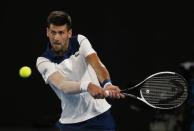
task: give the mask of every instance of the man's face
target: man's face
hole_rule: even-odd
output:
[[[69,37],[70,38],[72,34],[72,30],[68,30],[67,26],[65,25],[60,26],[56,26],[52,24],[50,24],[50,25],[47,29],[47,35],[49,39],[53,50],[58,53],[63,52],[68,48],[69,41]]]

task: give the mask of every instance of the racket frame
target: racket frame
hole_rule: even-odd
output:
[[[140,97],[133,95],[134,94],[125,93],[127,91],[134,90],[132,89],[136,88],[147,80],[157,75],[162,74],[168,73],[169,74],[174,74],[172,75],[176,74],[180,76],[186,83],[187,84],[186,80],[180,75],[178,73],[169,71],[161,71],[163,72],[158,72],[151,75],[145,79],[141,82],[130,88],[128,88],[120,91],[124,93],[121,93],[124,94],[126,96],[128,96],[139,100],[145,103],[151,107],[157,109],[171,109],[176,108],[182,105],[184,102],[180,104],[179,104],[176,106],[166,108],[162,107],[158,107],[153,105],[146,101],[142,94],[141,90],[139,90],[140,96]],[[187,96],[188,98],[188,95]]]

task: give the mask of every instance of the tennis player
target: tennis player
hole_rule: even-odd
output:
[[[38,70],[42,76],[46,84],[49,84],[58,97],[61,101],[61,105],[62,111],[59,121],[58,125],[61,131],[72,131],[81,130],[88,131],[86,130],[95,131],[99,130],[102,131],[115,131],[116,127],[114,120],[111,114],[111,105],[106,101],[105,97],[116,98],[124,98],[124,95],[121,94],[119,87],[112,84],[110,78],[109,73],[104,65],[103,65],[96,52],[92,47],[88,39],[84,36],[80,34],[72,37],[72,27],[71,18],[69,14],[65,12],[61,11],[53,11],[48,15],[47,22],[47,35],[49,39],[48,47],[44,53],[39,57],[37,59],[36,65]]]

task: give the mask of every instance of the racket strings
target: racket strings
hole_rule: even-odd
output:
[[[157,107],[168,108],[174,106],[178,106],[182,104],[185,100],[187,97],[187,87],[186,83],[179,75],[169,74],[160,74],[162,75],[155,76],[145,81],[140,92],[142,97],[150,104]]]

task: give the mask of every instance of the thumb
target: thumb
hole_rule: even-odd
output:
[[[108,97],[109,95],[109,91],[107,90],[105,90],[105,97]]]

